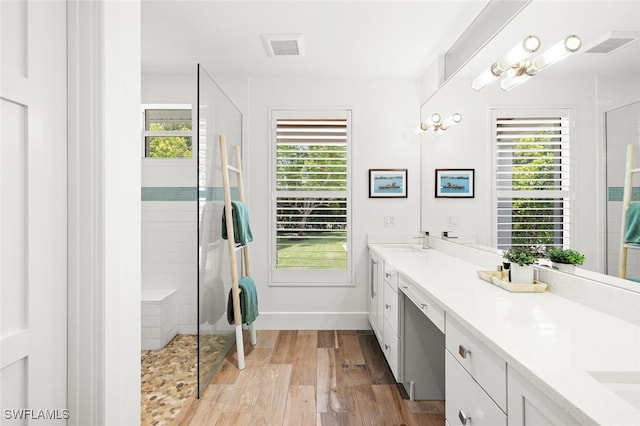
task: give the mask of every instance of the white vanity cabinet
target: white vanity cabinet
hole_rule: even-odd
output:
[[[399,358],[398,354],[399,348],[399,334],[398,326],[399,322],[398,309],[399,300],[398,297],[398,273],[395,268],[385,261],[383,269],[384,273],[383,300],[383,316],[384,320],[383,341],[382,348],[391,370],[396,380],[399,380]]]
[[[381,279],[383,267],[383,261],[375,252],[369,251],[369,322],[380,345],[383,345],[383,313],[382,308],[383,300],[382,287],[384,283]]]
[[[570,417],[561,409],[539,390],[526,380],[523,376],[513,369],[509,367],[507,376],[509,415],[508,422],[508,426],[552,426],[556,425],[571,426],[580,424]]]
[[[449,425],[490,426],[507,426],[507,415],[499,408],[485,391],[457,361],[450,352],[446,351],[445,357],[446,381],[445,391],[446,419]]]
[[[446,374],[446,417],[449,425],[507,425],[507,363],[494,353],[452,318],[447,318],[446,327],[446,360],[445,364]]]

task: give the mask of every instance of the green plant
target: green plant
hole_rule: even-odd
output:
[[[550,248],[547,252],[547,258],[553,262],[558,263],[577,265],[581,265],[585,262],[585,257],[580,253],[571,249],[554,248]]]
[[[520,247],[513,247],[503,253],[503,257],[509,261],[509,262],[518,264],[520,266],[531,265],[536,261],[536,257],[532,251],[526,248]]]

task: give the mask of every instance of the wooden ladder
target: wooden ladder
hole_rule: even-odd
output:
[[[238,276],[236,251],[242,248],[244,265],[245,275],[250,276],[249,253],[248,245],[242,246],[236,246],[233,224],[229,172],[237,173],[237,180],[239,197],[239,201],[244,203],[244,195],[241,163],[240,148],[238,145],[234,145],[235,161],[235,166],[230,165],[228,161],[227,150],[224,134],[219,136],[223,184],[224,192],[225,216],[228,244],[232,286],[232,293],[238,364],[238,369],[243,370],[245,366],[242,321],[242,315],[240,305],[240,292],[238,284]],[[252,322],[249,326],[252,346],[257,343],[256,331]]]

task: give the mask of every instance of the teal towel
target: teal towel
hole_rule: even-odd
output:
[[[234,238],[234,242],[243,246],[247,245],[249,242],[253,241],[253,238],[249,223],[248,211],[245,205],[239,201],[232,201],[232,214]],[[222,216],[222,238],[227,240],[226,213],[226,205]]]
[[[257,292],[254,280],[250,277],[246,276],[239,280],[238,284],[240,291],[240,304],[242,319],[242,323],[248,325],[254,322],[258,315],[258,305]],[[227,319],[230,324],[234,324],[234,312],[232,290],[229,293],[227,309]]]
[[[628,206],[626,216],[626,221],[625,242],[628,243],[640,244],[640,203],[634,202]]]

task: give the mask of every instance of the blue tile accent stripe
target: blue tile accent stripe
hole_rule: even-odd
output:
[[[607,197],[608,201],[623,201],[624,187],[608,187],[607,192]],[[632,201],[640,201],[640,187],[632,187]]]
[[[141,187],[141,201],[198,201],[198,199],[205,201],[220,201],[224,200],[224,193],[222,187],[209,187],[198,190],[196,187]],[[232,199],[238,199],[238,188],[235,187],[230,190]]]

